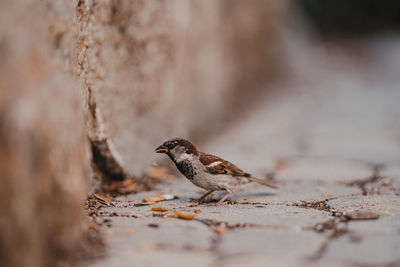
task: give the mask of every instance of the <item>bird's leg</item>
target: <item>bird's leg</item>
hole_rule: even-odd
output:
[[[209,191],[199,198],[197,201],[199,204],[203,202],[206,197],[215,191],[216,190],[211,190]]]
[[[215,204],[217,205],[221,205],[227,198],[231,196],[231,192],[230,191],[226,191],[226,194]]]

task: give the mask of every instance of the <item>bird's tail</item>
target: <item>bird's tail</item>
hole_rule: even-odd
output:
[[[262,179],[261,179],[253,177],[247,177],[249,181],[254,182],[256,182],[269,187],[276,189],[277,189],[279,188],[270,182]]]

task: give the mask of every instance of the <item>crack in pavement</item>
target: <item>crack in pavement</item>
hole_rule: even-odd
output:
[[[275,229],[281,228],[282,227],[277,225],[271,226],[254,224],[250,223],[232,223],[224,221],[220,221],[209,219],[194,219],[197,221],[202,223],[212,230],[214,234],[210,248],[210,250],[214,255],[215,258],[211,266],[214,267],[219,267],[223,265],[226,256],[220,251],[220,245],[222,241],[224,235],[228,230],[241,229],[245,229],[257,227],[271,227]]]
[[[318,233],[324,233],[329,232],[326,238],[316,251],[310,256],[306,257],[306,261],[310,262],[315,261],[321,259],[332,241],[337,239],[341,237],[346,234],[351,234],[352,232],[347,229],[348,223],[352,220],[368,220],[375,219],[379,218],[379,214],[372,212],[367,211],[349,212],[350,213],[344,212],[332,207],[328,204],[329,200],[336,199],[335,197],[331,199],[327,199],[320,201],[304,201],[297,203],[292,204],[292,206],[311,209],[328,212],[333,218],[326,221],[315,224],[314,226],[305,228],[307,230],[312,230]],[[354,240],[359,240],[359,238],[354,235]]]
[[[306,259],[308,262],[320,260],[324,254],[329,246],[330,242],[348,233],[347,224],[351,218],[346,217],[344,212],[338,210],[332,207],[328,204],[329,200],[336,199],[335,198],[318,201],[302,201],[298,203],[291,204],[291,206],[299,207],[309,209],[314,209],[327,212],[334,218],[328,220],[320,223],[318,223],[311,227],[305,228],[307,230],[312,230],[321,233],[325,232],[330,231],[329,235],[326,238],[316,251],[311,256],[307,256]]]
[[[307,261],[316,261],[322,258],[322,257],[325,253],[331,242],[332,241],[344,235],[349,233],[349,230],[347,228],[348,219],[342,220],[342,218],[335,218],[321,223],[318,223],[313,227],[315,231],[320,232],[324,232],[330,230],[331,232],[326,238],[317,250],[316,252],[306,258]]]
[[[370,184],[373,184],[378,182],[385,178],[385,177],[380,175],[380,172],[386,167],[382,164],[372,164],[372,174],[370,177],[363,179],[357,179],[347,183],[346,185],[351,187],[356,186],[359,188],[364,196],[370,194],[368,193],[373,193],[373,190],[368,190],[366,186]]]
[[[296,203],[286,204],[290,206],[305,208],[308,209],[315,209],[320,211],[324,211],[330,213],[330,215],[335,217],[339,217],[343,215],[343,212],[340,211],[330,206],[328,203],[330,200],[337,199],[337,197],[333,198],[315,201],[301,201]]]

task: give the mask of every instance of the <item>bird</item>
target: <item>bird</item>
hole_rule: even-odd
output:
[[[166,141],[155,149],[155,153],[163,153],[168,155],[170,159],[174,162],[178,170],[191,182],[198,187],[208,190],[204,195],[200,197],[197,201],[200,205],[213,191],[225,191],[225,195],[216,203],[217,206],[221,204],[232,195],[233,189],[243,184],[255,182],[277,189],[277,187],[267,181],[254,177],[249,173],[242,170],[232,163],[217,156],[201,152],[189,141],[182,138],[174,138]]]

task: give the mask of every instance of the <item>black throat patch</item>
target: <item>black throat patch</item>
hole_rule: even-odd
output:
[[[179,171],[186,177],[191,180],[195,177],[193,176],[197,174],[196,173],[191,162],[188,160],[184,160],[180,162],[175,162],[176,165]]]

